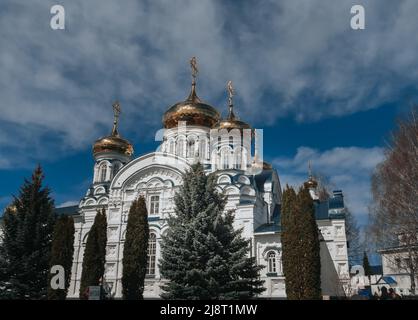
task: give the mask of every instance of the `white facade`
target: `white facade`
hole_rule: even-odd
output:
[[[173,198],[182,182],[182,175],[197,158],[202,162],[207,172],[217,172],[219,190],[225,192],[228,198],[226,209],[235,209],[235,226],[243,229],[243,236],[251,240],[251,255],[255,256],[258,263],[265,266],[260,275],[265,282],[266,290],[261,296],[267,298],[284,298],[286,294],[281,262],[280,219],[281,187],[278,174],[271,166],[259,163],[259,172],[251,171],[251,152],[241,153],[242,144],[236,144],[230,140],[214,141],[211,149],[210,128],[203,126],[189,126],[164,130],[161,144],[156,152],[143,155],[134,159],[116,152],[103,152],[95,156],[93,182],[84,198],[80,201],[78,212],[75,216],[75,249],[70,288],[68,292],[68,298],[78,298],[80,285],[83,256],[87,237],[98,208],[106,208],[108,223],[108,237],[105,273],[105,281],[111,288],[114,297],[121,297],[122,258],[128,212],[132,201],[140,195],[144,196],[147,202],[149,217],[150,233],[149,255],[144,294],[144,298],[158,298],[161,293],[160,284],[164,281],[161,277],[158,266],[161,236],[167,229],[166,218],[174,213]],[[339,279],[348,274],[348,261],[344,217],[332,218],[327,209],[326,215],[317,220],[325,245],[322,249],[329,251],[323,256],[330,257],[322,262],[324,270],[331,270],[333,275],[338,273],[332,284],[336,288],[327,288],[325,295],[341,295]]]

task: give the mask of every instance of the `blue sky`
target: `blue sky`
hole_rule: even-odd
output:
[[[156,149],[155,131],[161,127],[161,116],[166,109],[187,96],[190,84],[189,58],[196,55],[199,64],[198,93],[201,98],[225,113],[227,101],[224,84],[231,79],[236,89],[235,105],[237,114],[254,127],[264,129],[264,157],[278,169],[282,184],[299,184],[306,178],[307,162],[312,159],[314,171],[327,176],[333,186],[344,191],[347,205],[363,225],[367,220],[367,206],[370,200],[370,173],[383,158],[383,149],[398,116],[403,116],[418,99],[418,79],[417,56],[418,38],[418,1],[336,1],[328,0],[244,1],[146,1],[62,0],[58,2],[66,8],[66,30],[51,30],[49,9],[57,2],[46,0],[21,1],[2,0],[0,8],[0,211],[4,208],[38,162],[44,167],[47,184],[52,188],[57,205],[79,201],[91,181],[93,163],[91,148],[93,141],[110,132],[112,120],[111,103],[117,99],[121,102],[123,110],[120,126],[120,133],[134,144],[137,156]],[[366,29],[359,31],[350,30],[350,7],[355,4],[363,4],[366,10]]]

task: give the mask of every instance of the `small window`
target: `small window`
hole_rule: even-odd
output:
[[[107,180],[107,166],[106,164],[102,164],[100,167],[100,181],[103,182]]]
[[[154,276],[155,275],[156,255],[156,237],[155,233],[150,233],[149,237],[148,246],[147,262],[147,266],[146,275],[150,276]]]
[[[270,253],[269,251],[267,258],[268,256],[268,272],[271,273],[276,273],[276,253],[272,251]]]
[[[155,195],[150,197],[150,213],[148,214],[154,215],[159,214],[159,196]]]

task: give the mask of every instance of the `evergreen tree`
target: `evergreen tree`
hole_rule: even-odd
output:
[[[318,228],[316,222],[313,201],[306,187],[301,187],[297,195],[293,188],[287,186],[283,193],[281,224],[282,226],[282,242],[283,252],[282,256],[283,264],[283,270],[285,277],[287,298],[292,300],[311,299],[321,299],[320,262],[320,249]]]
[[[371,267],[369,263],[368,257],[366,251],[364,251],[363,256],[363,263],[364,275],[368,277],[369,279],[369,284],[370,282],[370,277],[372,272],[371,271]]]
[[[65,300],[70,282],[71,276],[71,271],[73,259],[74,247],[74,222],[72,217],[65,216],[61,216],[57,221],[55,225],[52,241],[51,257],[50,264],[50,270],[55,265],[60,265],[64,268],[65,282],[65,289],[52,289],[51,284],[51,280],[52,274],[49,275],[48,288],[48,299],[53,300]]]
[[[234,230],[233,225],[234,216],[232,212],[223,213],[226,201],[225,197],[217,192],[215,176],[205,174],[202,165],[198,163],[193,165],[189,171],[184,175],[183,184],[174,199],[175,205],[175,215],[169,218],[167,234],[162,236],[160,269],[162,276],[169,281],[163,288],[165,292],[162,297],[168,299],[237,299],[250,298],[263,291],[262,282],[257,278],[260,267],[255,265],[255,258],[248,257],[249,249],[249,241],[242,238],[242,230]]]
[[[297,196],[295,190],[291,187],[287,186],[283,193],[282,199],[281,218],[281,224],[282,232],[281,236],[283,273],[285,277],[287,298],[291,300],[296,300],[301,299],[302,295],[301,288],[303,287],[302,283],[301,272],[301,255],[299,251],[300,247],[299,243],[302,238],[300,228],[298,228],[299,219],[297,207]]]
[[[309,190],[305,187],[301,187],[297,196],[297,200],[300,212],[300,224],[302,238],[301,241],[301,254],[302,270],[301,275],[303,287],[302,299],[321,299],[321,277],[320,248],[318,228],[315,217],[314,203],[310,195]]]
[[[144,280],[146,273],[147,254],[149,233],[148,217],[145,200],[143,196],[140,196],[139,199],[133,202],[130,208],[127,225],[126,238],[124,246],[123,257],[122,291],[124,299],[134,300],[143,299]]]
[[[50,189],[42,186],[44,177],[40,165],[34,171],[30,180],[25,180],[19,192],[19,196],[14,198],[12,205],[7,208],[4,214],[3,237],[0,250],[1,257],[0,262],[0,285],[5,290],[1,290],[6,298],[23,299],[45,299],[47,294],[47,281],[49,270],[49,260],[52,236],[55,220],[53,209],[54,205],[50,195]]]
[[[105,209],[103,208],[101,212],[97,212],[94,222],[88,234],[86,246],[83,258],[81,282],[80,285],[80,298],[85,299],[89,298],[87,293],[89,286],[98,286],[103,278],[105,265],[105,261],[107,237],[107,222]]]

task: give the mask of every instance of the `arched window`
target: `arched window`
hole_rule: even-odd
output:
[[[237,148],[235,151],[234,164],[234,168],[237,169],[241,169],[242,159],[242,148]]]
[[[229,154],[228,149],[223,149],[221,152],[221,168],[224,169],[228,169],[229,167]]]
[[[271,273],[276,273],[276,253],[274,251],[270,251],[267,256],[268,264],[268,272]]]
[[[206,153],[206,137],[201,137],[199,143],[199,156],[201,160],[205,160],[207,158]]]
[[[156,255],[156,234],[154,233],[150,233],[148,243],[147,265],[146,275],[150,276],[154,276],[155,275]]]
[[[195,141],[194,139],[190,139],[188,143],[188,157],[191,158],[195,157]]]
[[[175,142],[174,140],[170,140],[169,145],[169,153],[174,154],[175,152]]]
[[[183,157],[185,156],[185,147],[186,141],[183,137],[179,138],[177,146],[178,150],[178,156]]]
[[[157,195],[152,195],[150,198],[150,210],[149,214],[154,215],[159,214],[159,203],[160,197]]]
[[[100,167],[100,181],[103,182],[107,180],[107,164],[102,164]]]

